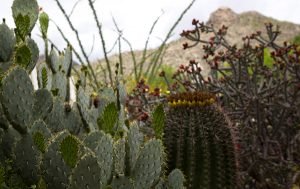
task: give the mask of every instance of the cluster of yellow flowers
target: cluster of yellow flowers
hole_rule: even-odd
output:
[[[214,95],[209,93],[203,92],[186,92],[186,93],[171,95],[168,99],[168,105],[172,107],[188,106],[192,107],[197,106],[201,106],[201,107],[210,105],[214,103],[215,103],[216,100]]]

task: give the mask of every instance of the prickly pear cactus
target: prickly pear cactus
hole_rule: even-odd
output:
[[[38,18],[39,10],[39,8],[36,0],[14,0],[12,7],[12,9],[13,17],[18,28],[17,20],[19,15],[26,16],[26,14],[29,18],[29,21],[28,32],[31,32],[32,28],[33,29]]]
[[[105,134],[104,132],[100,131],[101,132],[90,133],[85,140],[87,146],[94,152],[101,167],[100,176],[99,180],[101,184],[101,186],[105,186],[108,182],[108,181],[111,176],[113,168],[113,144],[114,142],[112,138],[109,134]],[[98,136],[95,141],[91,143],[91,138],[95,138],[93,137]]]
[[[39,58],[39,50],[37,45],[34,40],[30,39],[32,38],[27,38],[26,40],[26,44],[30,51],[31,57],[30,56],[30,61],[26,68],[26,69],[30,74],[31,72],[34,68]]]
[[[47,185],[47,188],[52,188],[61,189],[68,188],[70,182],[69,178],[71,174],[73,169],[77,164],[81,158],[86,152],[84,147],[79,140],[75,136],[71,135],[66,131],[62,131],[57,134],[51,138],[47,148],[44,155],[41,166],[43,177]]]
[[[157,106],[152,114],[152,128],[154,129],[155,135],[157,138],[162,139],[164,126],[165,118],[165,113],[163,107],[163,105],[161,104]]]
[[[140,132],[139,131],[139,127],[138,125],[134,123],[130,128],[128,135],[128,141],[126,145],[127,150],[128,154],[128,157],[126,169],[127,174],[130,174],[134,169],[139,153],[140,148],[143,143],[144,137],[142,133]]]
[[[136,188],[150,188],[159,180],[162,169],[161,166],[163,162],[163,149],[162,145],[159,140],[154,139],[147,142],[146,143],[140,152],[133,172],[133,177],[135,181],[135,184],[134,184]]]
[[[33,86],[29,77],[26,71],[22,68],[16,66],[8,70],[1,82],[2,87],[1,88],[1,102],[5,113],[12,126],[21,133],[25,133],[28,125],[31,125],[33,117],[32,113],[34,105],[34,95]]]
[[[129,177],[122,176],[114,179],[113,180],[111,185],[112,189],[134,189],[133,181],[128,178]]]
[[[118,122],[118,110],[116,105],[113,101],[105,106],[104,110],[101,116],[99,117],[98,122],[99,129],[104,131],[104,132],[113,134],[115,130],[115,126]]]
[[[168,179],[168,188],[173,189],[182,189],[184,188],[184,184],[185,180],[183,173],[178,169],[175,169],[169,174]]]
[[[32,136],[30,134],[26,134],[22,136],[21,140],[18,141],[14,150],[15,161],[14,161],[16,168],[22,174],[20,174],[27,185],[32,185],[38,182],[39,180],[39,168],[40,156],[41,154],[38,148],[34,143]]]
[[[51,111],[53,107],[53,98],[51,94],[48,90],[44,89],[38,89],[34,94],[34,103],[33,114],[34,120],[41,119],[45,119],[47,116]]]
[[[98,110],[91,104],[90,97],[85,93],[84,89],[80,86],[77,91],[77,105],[81,116],[84,124],[87,129],[88,130],[92,132],[96,130],[97,128],[97,122]]]
[[[72,50],[71,46],[68,46],[65,51],[65,52],[61,53],[58,55],[54,48],[52,48],[50,53],[51,59],[50,64],[52,72],[52,91],[58,96],[62,99],[68,101],[70,91],[69,86],[70,79],[70,75],[72,64]]]
[[[169,105],[166,118],[164,133],[164,143],[166,148],[168,172],[176,168],[181,169],[186,176],[187,184],[187,188],[209,188],[214,189],[223,188],[232,189],[237,187],[237,178],[236,155],[234,147],[234,142],[231,126],[227,119],[221,111],[215,104],[215,98],[213,94],[202,92],[190,92],[172,95],[168,99]]]
[[[6,24],[4,19],[2,24],[0,24],[0,63],[1,67],[0,68],[5,71],[3,67],[4,62],[7,62],[11,59],[16,41],[14,34],[14,33]]]
[[[49,113],[45,119],[45,122],[53,133],[59,132],[65,129],[67,130],[73,134],[78,134],[80,130],[80,127],[82,127],[82,123],[78,113],[76,109],[76,105],[71,106],[70,104],[66,103],[64,105],[64,103],[61,99],[56,97],[57,98],[54,98],[52,111]]]
[[[43,63],[37,64],[36,69],[37,67],[37,76],[38,84],[39,88],[44,88],[50,91],[52,87],[52,72],[49,67],[45,62],[41,62]]]
[[[99,164],[96,156],[90,153],[83,156],[79,161],[75,168],[73,169],[71,177],[71,185],[70,185],[72,189],[100,189],[101,187],[99,180],[101,177],[101,172],[102,166],[101,168]]]
[[[8,129],[9,125],[9,122],[6,117],[2,106],[0,102],[0,128],[7,129]]]

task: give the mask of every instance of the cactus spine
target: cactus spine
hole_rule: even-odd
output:
[[[236,155],[234,147],[233,138],[229,123],[220,109],[216,106],[214,95],[204,92],[188,92],[171,95],[168,99],[169,108],[166,117],[164,133],[164,143],[166,147],[167,155],[167,165],[169,172],[175,168],[181,169],[186,177],[187,183],[187,188],[192,189],[201,188],[216,189],[223,188],[231,189],[236,188],[236,180],[237,176],[236,169]]]

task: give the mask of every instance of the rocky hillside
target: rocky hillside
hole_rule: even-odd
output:
[[[229,27],[226,39],[229,41],[238,45],[241,44],[241,38],[254,32],[259,30],[263,32],[265,31],[265,23],[271,22],[274,26],[278,25],[281,32],[281,34],[278,38],[278,42],[281,43],[284,41],[289,41],[293,38],[300,33],[300,25],[288,22],[283,21],[279,21],[275,19],[265,16],[257,12],[253,11],[246,12],[239,14],[235,13],[229,8],[220,8],[212,13],[207,23],[212,24],[217,28],[222,27],[220,26],[225,25]],[[168,44],[168,48],[164,58],[164,64],[171,65],[176,67],[181,64],[186,64],[191,59],[195,59],[201,62],[202,52],[201,45],[195,47],[190,49],[184,50],[182,48],[182,44],[186,41],[184,38],[180,38],[180,39],[173,41]],[[125,73],[129,73],[129,72],[133,67],[132,58],[130,52],[124,52],[123,55],[123,62],[127,63],[124,66],[126,69]],[[111,62],[118,62],[118,56],[116,55],[110,57]],[[142,51],[135,51],[138,61],[142,55]],[[104,60],[98,61],[103,65],[105,65]],[[203,39],[210,37],[203,34]],[[149,50],[148,54],[149,53],[154,50]],[[96,63],[94,66],[98,67]],[[193,29],[191,28],[185,28],[188,29]]]

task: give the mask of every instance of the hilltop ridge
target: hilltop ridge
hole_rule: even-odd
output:
[[[278,44],[291,40],[300,33],[300,25],[289,22],[284,21],[280,21],[270,17],[265,16],[255,11],[250,11],[239,13],[234,12],[233,10],[227,7],[222,7],[211,13],[210,17],[206,23],[211,24],[216,28],[220,28],[223,24],[229,27],[226,37],[227,40],[234,44],[240,45],[242,41],[242,37],[250,34],[256,31],[262,31],[264,34],[265,28],[265,23],[271,22],[274,26],[278,25],[281,33],[277,40]],[[183,37],[168,43],[168,48],[165,54],[164,59],[164,65],[171,65],[175,67],[179,66],[181,64],[187,64],[190,59],[194,59],[201,62],[202,52],[202,47],[203,46],[199,45],[191,49],[183,50],[182,45],[183,43],[188,42]],[[123,60],[126,64],[125,69],[125,73],[129,73],[133,66],[132,59],[130,52],[122,52]],[[112,62],[118,62],[118,55],[113,55],[109,57]],[[142,57],[142,51],[136,50],[138,51],[134,51],[138,60]],[[104,60],[99,60],[98,63],[92,66],[96,66],[100,63],[105,66]],[[203,39],[206,39],[210,36],[206,35],[202,35]],[[147,52],[150,53],[156,49],[152,49]],[[203,65],[203,67],[208,68],[207,66]],[[191,27],[192,30],[192,24]]]

